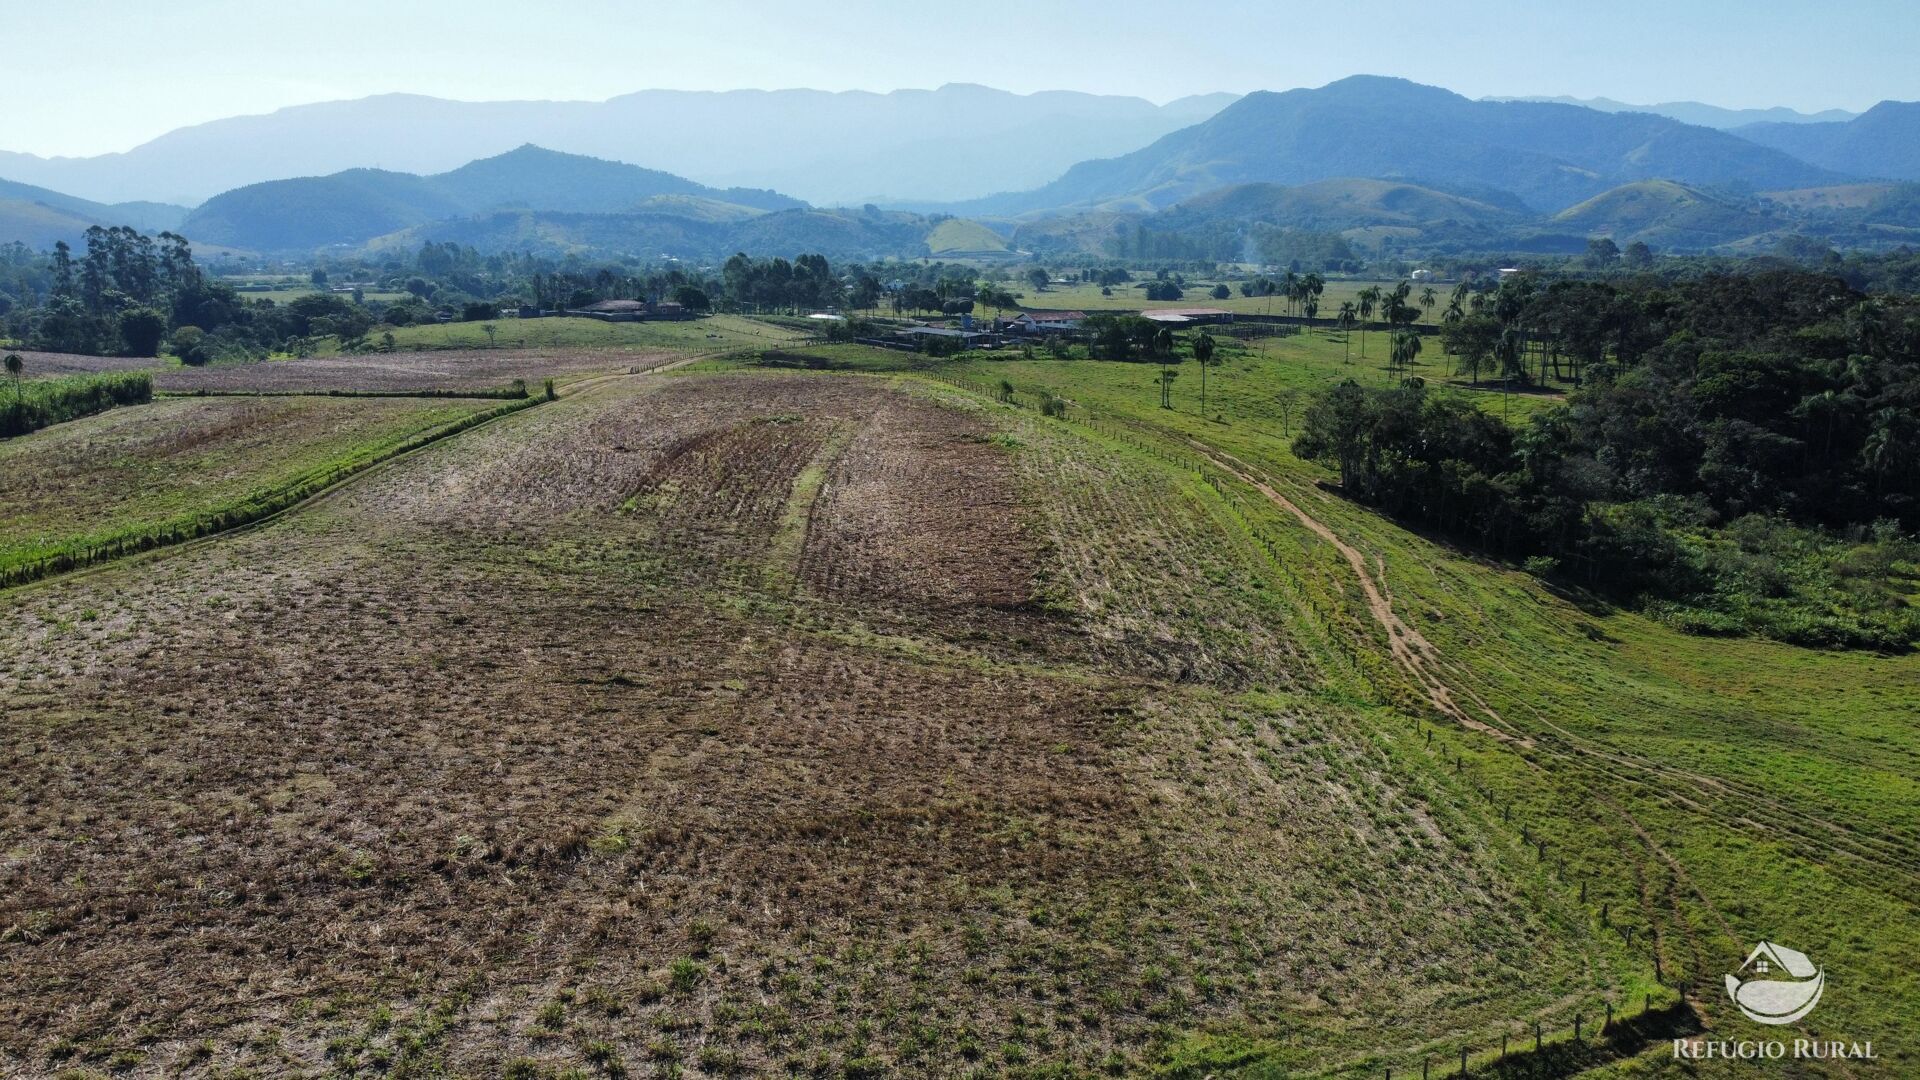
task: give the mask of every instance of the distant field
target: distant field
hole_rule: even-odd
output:
[[[501,406],[496,401],[310,397],[230,398],[164,399],[59,424],[27,436],[0,441],[0,574],[63,556],[71,557],[138,537],[193,529],[202,519],[259,505],[309,480],[379,458],[412,439]]]
[[[312,393],[329,391],[399,393],[423,391],[499,392],[518,379],[532,392],[538,392],[544,379],[552,378],[560,385],[588,375],[652,367],[684,355],[668,348],[528,350],[502,347],[497,349],[372,352],[164,369],[156,375],[156,389],[169,393],[215,392]]]
[[[23,358],[23,377],[58,376],[113,371],[124,371],[154,369],[178,364],[171,358],[135,357],[104,357],[75,354],[51,353],[9,349],[4,351],[16,352]]]
[[[1311,397],[1349,379],[1371,387],[1395,386],[1401,376],[1386,365],[1387,334],[1354,330],[1349,343],[1338,330],[1307,329],[1293,335],[1239,339],[1219,335],[1215,364],[1207,373],[1207,415],[1259,424],[1277,424],[1282,418],[1283,393],[1292,393],[1295,418]],[[1082,363],[1065,370],[1054,361],[1038,360],[1010,367],[1012,371],[1063,391],[1090,392],[1097,388],[1112,399],[1158,404],[1158,366],[1151,363]],[[1423,336],[1423,351],[1409,371],[1432,385],[1450,383],[1488,411],[1519,422],[1535,410],[1556,405],[1561,398],[1555,393],[1501,393],[1490,383],[1475,391],[1467,388],[1468,377],[1456,374],[1454,361],[1445,354],[1437,336]],[[1202,382],[1199,366],[1191,361],[1178,364],[1173,393],[1176,409],[1198,413]]]
[[[1098,285],[1051,286],[1045,291],[1034,291],[1030,285],[1015,287],[1014,291],[1022,294],[1021,305],[1026,308],[1092,311],[1118,309],[1142,310],[1158,308],[1215,307],[1237,312],[1289,314],[1284,296],[1242,297],[1239,290],[1243,277],[1190,283],[1179,301],[1153,301],[1146,299],[1142,281],[1111,286],[1112,296],[1102,296]],[[1386,291],[1398,285],[1401,279],[1371,281],[1328,280],[1320,299],[1319,317],[1334,318],[1342,301],[1355,301],[1362,290],[1375,285]],[[1430,283],[1436,294],[1435,319],[1445,306],[1452,283]],[[1215,284],[1227,284],[1233,294],[1227,300],[1215,300],[1208,294]],[[1420,293],[1429,283],[1415,283],[1410,302],[1418,306]],[[1425,322],[1428,314],[1423,310],[1419,318]]]
[[[742,316],[720,315],[684,321],[616,323],[586,318],[495,319],[490,322],[496,327],[494,343],[503,348],[582,348],[648,350],[668,347],[723,351],[737,348],[768,347],[800,339],[800,334]],[[490,345],[483,322],[460,322],[406,327],[392,331],[398,347],[481,349]]]

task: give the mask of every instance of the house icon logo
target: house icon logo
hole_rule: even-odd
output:
[[[1812,1011],[1824,991],[1825,975],[1804,953],[1764,940],[1751,951],[1738,973],[1725,975],[1725,985],[1730,998],[1748,1019],[1761,1024],[1782,1025],[1796,1022]]]

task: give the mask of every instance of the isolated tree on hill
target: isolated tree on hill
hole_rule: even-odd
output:
[[[1026,278],[1036,291],[1045,291],[1050,282],[1050,275],[1044,268],[1036,267],[1028,272]]]
[[[5,370],[12,380],[16,408],[22,407],[24,400],[23,396],[22,379],[24,368],[23,358],[17,353],[9,353],[4,359]]]

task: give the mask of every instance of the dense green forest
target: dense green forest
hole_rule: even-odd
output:
[[[1645,601],[1684,626],[1707,633],[1756,631],[1805,644],[1904,648],[1920,639],[1920,616],[1908,603],[1920,550],[1909,537],[1920,527],[1920,299],[1862,294],[1834,274],[1776,270],[1671,281],[1640,279],[1619,283],[1510,281],[1450,321],[1446,336],[1463,371],[1477,371],[1486,352],[1510,379],[1539,378],[1534,361],[1580,382],[1564,408],[1537,411],[1525,426],[1512,426],[1456,395],[1435,394],[1415,378],[1394,389],[1337,388],[1308,408],[1295,450],[1338,467],[1345,490],[1394,514],[1608,596]]]

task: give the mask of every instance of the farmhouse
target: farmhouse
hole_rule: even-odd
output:
[[[583,308],[569,310],[566,314],[600,319],[604,321],[620,322],[654,320],[673,320],[689,318],[691,314],[681,304],[669,301],[657,302],[626,299],[611,299],[596,302]]]
[[[1165,308],[1146,311],[1141,315],[1150,321],[1174,324],[1229,323],[1233,321],[1233,313],[1225,309],[1211,308]]]
[[[1023,312],[1006,323],[1004,328],[1009,332],[1021,334],[1059,333],[1077,330],[1086,317],[1084,313],[1077,311],[1044,311],[1040,312]]]
[[[896,336],[903,341],[919,346],[934,338],[947,339],[957,342],[961,348],[979,348],[994,344],[994,335],[987,332],[927,326],[914,326],[898,331]]]

